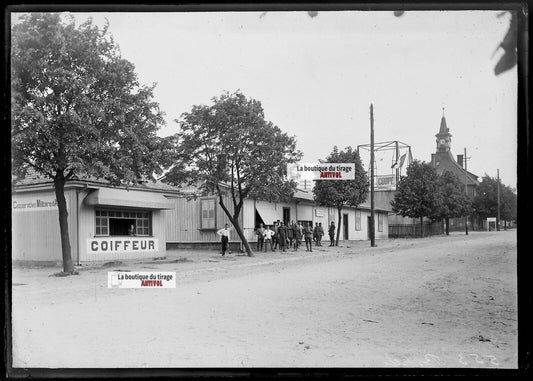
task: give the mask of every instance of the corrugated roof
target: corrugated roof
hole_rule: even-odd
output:
[[[48,185],[53,186],[53,180],[37,172],[31,167],[24,178],[20,179],[12,178],[13,186],[17,188],[38,185]],[[131,186],[128,186],[129,189],[148,190],[153,191],[162,191],[174,193],[180,193],[179,189],[163,182],[158,180],[154,181],[148,181]],[[92,176],[77,176],[77,177],[67,182],[67,184],[78,183],[97,186],[110,186],[109,181]],[[126,185],[121,187],[126,188]]]

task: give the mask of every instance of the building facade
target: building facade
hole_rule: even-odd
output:
[[[218,202],[218,196],[195,197],[181,194],[176,196],[171,199],[173,207],[163,212],[167,223],[166,235],[168,248],[198,247],[215,247],[221,240],[215,232],[230,221]],[[249,242],[256,242],[257,238],[255,232],[260,223],[271,226],[276,221],[282,221],[286,223],[297,222],[314,224],[322,223],[327,239],[327,230],[332,220],[338,227],[338,209],[318,205],[314,202],[312,193],[298,190],[290,202],[270,202],[261,200],[245,199],[238,224],[243,228],[244,235]],[[343,208],[341,212],[341,233],[339,237],[339,241],[346,241],[365,240],[369,239],[369,229],[370,207],[367,201],[358,208]],[[385,204],[376,204],[375,211],[376,220],[375,229],[376,239],[388,238],[388,214],[391,208]],[[235,250],[240,244],[240,240],[236,232],[232,229],[230,237],[230,242]],[[234,212],[229,195],[224,195],[223,199],[230,212]]]
[[[65,196],[67,205],[69,236],[73,263],[78,264],[85,262],[139,258],[165,257],[166,253],[166,224],[163,211],[172,207],[167,197],[177,193],[175,189],[163,183],[146,183],[128,189],[121,187],[111,187],[105,182],[92,179],[68,181],[65,187]],[[12,191],[12,263],[38,262],[43,263],[61,263],[62,257],[57,201],[52,181],[32,174],[15,184]]]

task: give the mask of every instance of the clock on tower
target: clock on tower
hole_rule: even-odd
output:
[[[453,136],[449,133],[449,129],[447,128],[446,121],[444,116],[443,114],[441,121],[440,129],[438,133],[435,135],[437,139],[436,141],[437,143],[437,152],[443,152],[450,151],[451,136]]]

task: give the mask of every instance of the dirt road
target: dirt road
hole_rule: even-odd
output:
[[[517,368],[517,352],[516,231],[507,231],[412,240],[378,241],[378,248],[368,248],[368,242],[357,243],[348,248],[315,250],[312,256],[289,253],[270,257],[266,254],[252,259],[234,256],[224,260],[182,263],[160,263],[149,268],[165,271],[177,271],[176,289],[107,289],[107,272],[116,268],[97,268],[81,271],[80,275],[65,278],[47,277],[53,271],[40,269],[13,269],[13,367],[388,367]]]

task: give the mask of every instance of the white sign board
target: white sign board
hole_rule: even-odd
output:
[[[296,163],[296,164],[287,164],[287,175],[289,179],[299,182],[304,179],[319,180],[355,180],[355,163]]]

